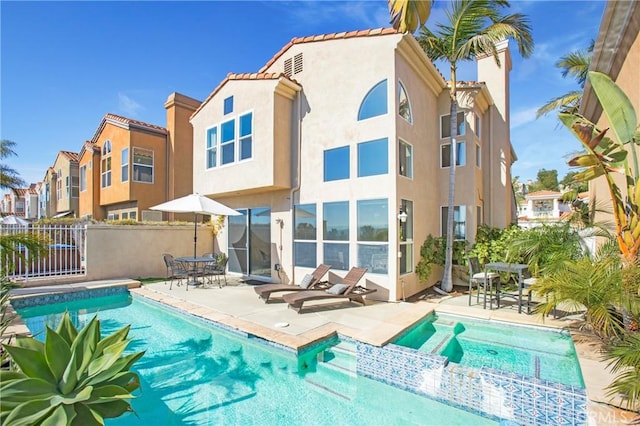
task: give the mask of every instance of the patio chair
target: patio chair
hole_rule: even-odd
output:
[[[170,290],[172,289],[172,285],[174,280],[178,280],[178,285],[181,285],[183,279],[188,279],[189,275],[187,270],[182,263],[176,261],[173,255],[166,253],[163,256],[163,260],[165,264],[167,272],[167,278],[170,282]]]
[[[228,256],[224,253],[220,253],[216,255],[211,254],[213,261],[204,264],[202,272],[203,276],[206,276],[210,284],[212,282],[214,275],[220,288],[222,287],[221,283],[220,276],[223,276],[226,287],[227,283],[226,272],[226,268],[228,261]]]
[[[487,291],[489,291],[489,297],[492,297],[493,286],[493,282],[500,279],[499,274],[494,272],[485,272],[480,263],[477,257],[470,257],[467,259],[469,267],[469,300],[468,305],[471,306],[472,292],[472,288],[475,286],[477,290],[477,299],[476,303],[479,303],[480,289],[483,291],[484,303],[483,307],[486,309],[486,303]]]
[[[300,283],[299,285],[285,284],[265,284],[254,287],[255,292],[258,294],[259,298],[264,300],[267,304],[272,293],[281,292],[288,292],[301,291],[320,288],[322,286],[329,287],[328,281],[321,281],[323,277],[327,274],[331,267],[330,265],[320,264],[311,274],[307,274]]]
[[[378,290],[375,289],[368,289],[357,285],[368,270],[365,268],[359,268],[353,267],[341,281],[332,285],[328,290],[310,290],[287,294],[283,297],[290,307],[300,313],[305,302],[314,300],[333,299],[347,299],[350,301],[355,301],[365,305],[364,295],[370,294]]]

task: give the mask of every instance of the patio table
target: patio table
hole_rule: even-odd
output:
[[[518,308],[518,313],[522,313],[522,289],[529,286],[524,284],[523,273],[528,270],[528,265],[524,264],[500,262],[494,262],[485,264],[485,272],[489,272],[492,271],[497,272],[518,273],[518,295],[504,294],[503,297],[510,297],[517,298]],[[496,292],[497,306],[499,310],[500,307],[501,285],[499,281],[498,282]],[[529,292],[527,304],[527,313],[530,313],[530,294]],[[490,294],[490,309],[492,309],[492,299]]]
[[[206,256],[199,256],[195,257],[191,256],[187,256],[183,257],[177,257],[175,260],[184,264],[191,278],[188,280],[187,285],[191,285],[195,286],[204,284],[202,283],[204,282],[198,281],[198,277],[203,265],[207,263],[214,262],[215,260],[214,258]]]

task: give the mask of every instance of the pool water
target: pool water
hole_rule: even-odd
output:
[[[496,422],[355,374],[355,355],[349,347],[350,342],[331,342],[337,346],[317,348],[299,356],[256,339],[225,330],[214,325],[138,297],[124,295],[18,309],[30,331],[42,339],[45,322],[54,328],[67,308],[76,324],[83,326],[97,313],[104,336],[132,323],[130,336],[133,340],[127,349],[131,351],[147,350],[145,354],[132,368],[140,374],[142,386],[132,404],[137,415],[131,414],[107,421],[107,425],[132,425],[227,424],[260,425],[292,424],[329,425],[376,424],[393,425],[482,425]],[[317,353],[326,348],[321,357]]]
[[[526,375],[555,382],[584,388],[584,383],[571,336],[568,332],[543,329],[539,327],[517,326],[499,322],[478,320],[450,315],[437,314],[430,317],[393,342],[398,345],[446,356],[450,362],[456,363],[476,368],[487,367]]]

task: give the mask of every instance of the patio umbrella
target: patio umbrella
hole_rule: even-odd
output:
[[[18,217],[14,215],[4,216],[0,221],[0,223],[4,224],[5,225],[15,225],[26,226],[30,223],[28,221],[20,217]]]
[[[197,215],[220,215],[225,216],[240,215],[242,214],[218,202],[197,193],[193,193],[149,208],[149,209],[160,211],[175,213],[194,213],[194,257],[197,257],[196,245],[197,241]]]

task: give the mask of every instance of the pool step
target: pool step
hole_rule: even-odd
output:
[[[348,342],[341,342],[336,345],[328,348],[318,354],[317,358],[316,371],[307,374],[305,377],[306,382],[314,388],[337,397],[350,401],[354,398],[357,389],[356,384],[356,353],[355,344]]]

